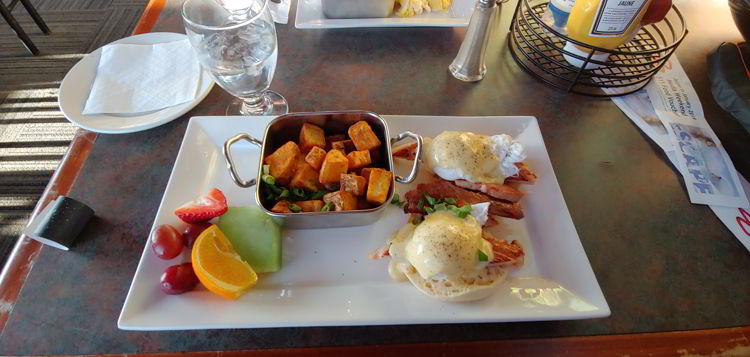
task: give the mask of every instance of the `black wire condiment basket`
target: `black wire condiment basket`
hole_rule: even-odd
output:
[[[644,87],[649,81],[667,62],[688,32],[683,16],[674,4],[665,18],[660,22],[643,26],[632,40],[613,50],[592,46],[572,39],[544,23],[541,19],[547,7],[548,0],[519,0],[512,19],[508,39],[508,47],[513,58],[522,69],[546,84],[565,91],[595,97],[610,97],[630,94]],[[563,49],[567,41],[575,44],[589,52],[588,56],[581,56]],[[569,56],[580,60],[583,64],[580,68],[567,62],[563,56]],[[591,57],[595,53],[609,53],[608,61],[598,61]]]

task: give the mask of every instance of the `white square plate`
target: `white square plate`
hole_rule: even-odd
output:
[[[432,12],[405,18],[400,18],[394,16],[383,18],[330,19],[325,16],[322,9],[321,0],[298,0],[295,22],[295,27],[301,29],[347,28],[368,27],[467,27],[473,10],[475,0],[454,0],[449,10]]]
[[[536,119],[532,117],[462,117],[384,116],[392,136],[407,129],[432,138],[444,130],[462,130],[485,134],[507,133],[519,139],[527,149],[527,162],[540,177],[536,184],[521,187],[527,194],[522,201],[526,218],[521,220],[503,219],[494,231],[495,237],[520,240],[526,253],[525,266],[512,272],[509,278],[488,298],[477,302],[456,304],[440,302],[426,297],[409,284],[392,281],[388,276],[386,259],[374,261],[367,258],[368,254],[385,243],[390,234],[406,222],[406,215],[396,206],[390,205],[379,221],[370,226],[329,229],[283,231],[283,267],[280,272],[262,275],[255,287],[236,301],[225,300],[200,287],[186,294],[170,296],[160,292],[158,281],[165,267],[190,260],[188,249],[171,261],[159,260],[146,245],[118,321],[118,328],[129,330],[160,330],[353,325],[449,323],[555,320],[607,317],[610,312],[578,237],[554,174]],[[224,192],[231,206],[254,205],[254,188],[241,189],[233,183],[226,168],[221,148],[226,139],[242,131],[261,139],[270,117],[197,117],[191,118],[153,226],[167,223],[179,226],[179,219],[172,213],[175,208],[216,186]],[[259,160],[259,148],[237,143],[233,149],[242,177],[254,177]],[[397,173],[405,175],[411,166],[401,160],[394,160]],[[401,196],[419,182],[419,178],[414,183],[395,187]]]

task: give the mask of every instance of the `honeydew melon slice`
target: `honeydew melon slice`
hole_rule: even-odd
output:
[[[280,270],[282,263],[281,227],[269,216],[256,207],[229,207],[228,211],[220,217],[218,224],[220,229],[230,241],[232,246],[239,255],[245,261],[258,273],[273,272]]]

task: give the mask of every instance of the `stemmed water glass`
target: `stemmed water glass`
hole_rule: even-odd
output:
[[[288,113],[288,105],[285,99],[278,93],[268,90],[275,71],[278,54],[277,38],[274,23],[268,7],[268,0],[184,0],[182,14],[187,35],[201,65],[210,72],[212,77],[219,85],[236,98],[227,109],[227,115],[279,115]]]

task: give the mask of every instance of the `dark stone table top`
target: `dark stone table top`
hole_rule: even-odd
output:
[[[630,122],[611,101],[568,94],[547,87],[519,69],[505,49],[507,26],[514,4],[507,4],[488,49],[488,76],[478,84],[466,84],[453,79],[446,70],[463,39],[464,29],[439,28],[397,29],[295,30],[293,3],[289,24],[277,26],[280,48],[273,89],[285,95],[294,111],[361,109],[386,114],[455,115],[532,115],[537,117],[562,191],[586,252],[612,311],[611,317],[591,320],[524,323],[402,326],[302,328],[168,332],[130,332],[118,330],[116,322],[164,190],[189,117],[222,114],[230,96],[217,86],[199,106],[172,123],[141,133],[99,136],[70,196],[91,205],[97,214],[70,252],[45,247],[30,274],[0,339],[0,354],[87,354],[244,349],[314,346],[480,340],[511,338],[612,334],[716,328],[750,325],[750,254],[706,206],[690,204],[682,179],[658,148]],[[740,40],[725,2],[686,0],[678,2],[692,31],[676,53],[701,99],[707,119],[743,175],[750,178],[750,135],[711,99],[705,55],[724,41]],[[177,3],[169,1],[154,31],[182,32]]]

